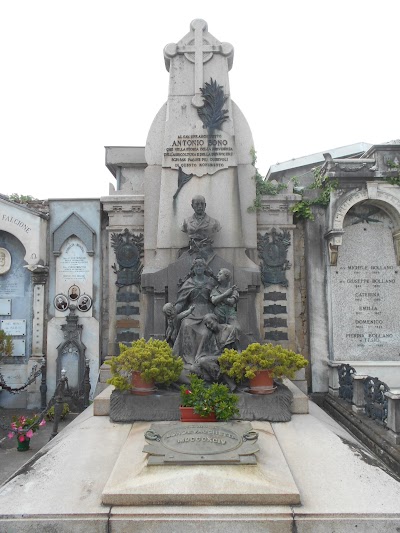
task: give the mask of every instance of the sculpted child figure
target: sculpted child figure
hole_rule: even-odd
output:
[[[193,313],[196,305],[191,305],[188,309],[178,313],[174,304],[172,303],[166,303],[163,308],[163,311],[166,317],[167,321],[166,335],[166,340],[172,348],[174,344],[179,330],[181,321],[188,316]]]
[[[239,294],[236,285],[231,285],[231,281],[232,275],[229,269],[223,268],[218,272],[217,277],[218,285],[211,290],[210,298],[212,303],[215,307],[214,312],[220,324],[229,324],[234,328],[236,340],[237,350],[239,347],[240,326],[237,317],[237,303],[239,299]]]

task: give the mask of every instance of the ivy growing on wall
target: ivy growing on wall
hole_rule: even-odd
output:
[[[400,164],[390,160],[386,162],[389,169],[396,172],[394,176],[387,177],[383,178],[390,184],[400,186]]]
[[[314,220],[314,214],[312,208],[313,206],[317,206],[326,208],[330,202],[330,194],[337,189],[339,184],[338,180],[330,180],[327,175],[323,173],[322,166],[320,166],[313,169],[314,179],[313,183],[299,193],[303,196],[306,189],[319,190],[319,195],[313,199],[303,199],[296,203],[291,209],[296,218],[300,220],[301,219]],[[293,180],[296,184],[296,180],[294,177]]]
[[[256,152],[254,148],[250,151],[252,158],[252,163],[255,168],[255,174],[252,178],[255,180],[256,188],[256,197],[253,203],[253,205],[248,208],[248,211],[253,212],[259,210],[261,207],[261,197],[264,195],[277,195],[283,190],[287,189],[287,185],[280,183],[275,184],[265,179],[260,173],[256,165],[257,159]]]
[[[322,165],[313,169],[314,180],[312,184],[298,193],[303,196],[306,189],[319,190],[319,195],[314,199],[302,199],[294,205],[291,209],[293,213],[298,220],[303,219],[314,220],[314,216],[312,206],[328,207],[330,200],[330,193],[338,188],[338,181],[329,179],[327,175],[323,173]],[[252,212],[259,210],[261,207],[261,198],[265,195],[277,195],[282,191],[287,189],[287,185],[282,183],[274,183],[265,179],[260,173],[256,165],[257,160],[256,151],[251,149],[252,163],[255,168],[255,175],[253,176],[256,186],[256,197],[252,206],[247,209]],[[293,181],[295,187],[299,185],[298,178],[294,177],[290,179]]]

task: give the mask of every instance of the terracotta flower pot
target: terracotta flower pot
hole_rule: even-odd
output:
[[[194,412],[194,408],[190,407],[185,407],[179,406],[181,416],[180,420],[183,422],[215,422],[217,421],[214,411],[205,417],[201,416]]]
[[[153,382],[147,382],[142,379],[139,371],[133,371],[132,374],[132,382],[131,380],[132,386],[131,393],[137,395],[149,395],[153,394],[156,389]]]
[[[276,387],[274,384],[273,378],[268,370],[257,371],[255,378],[250,379],[250,387],[249,391],[253,394],[271,394],[275,391]]]

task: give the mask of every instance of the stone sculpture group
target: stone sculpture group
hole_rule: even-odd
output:
[[[228,268],[222,268],[215,274],[208,266],[214,256],[212,246],[214,233],[221,229],[220,223],[206,214],[206,200],[201,196],[195,196],[192,200],[192,207],[195,213],[184,221],[181,230],[189,234],[189,248],[187,252],[194,256],[190,271],[179,285],[176,303],[166,303],[163,308],[167,323],[166,339],[173,348],[174,354],[182,356],[185,366],[185,374],[196,373],[207,381],[216,381],[219,377],[218,357],[225,348],[239,348],[240,327],[237,318],[237,305],[239,294],[237,287],[232,284],[232,273]]]

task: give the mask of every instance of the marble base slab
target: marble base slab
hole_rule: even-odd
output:
[[[258,443],[261,450],[256,453],[257,465],[223,465],[147,466],[147,455],[141,451],[146,444],[144,434],[151,425],[147,423],[135,423],[132,428],[102,493],[102,504],[128,506],[157,505],[188,505],[192,506],[225,505],[283,505],[300,504],[300,494],[269,422],[253,422],[253,427],[259,434]]]

